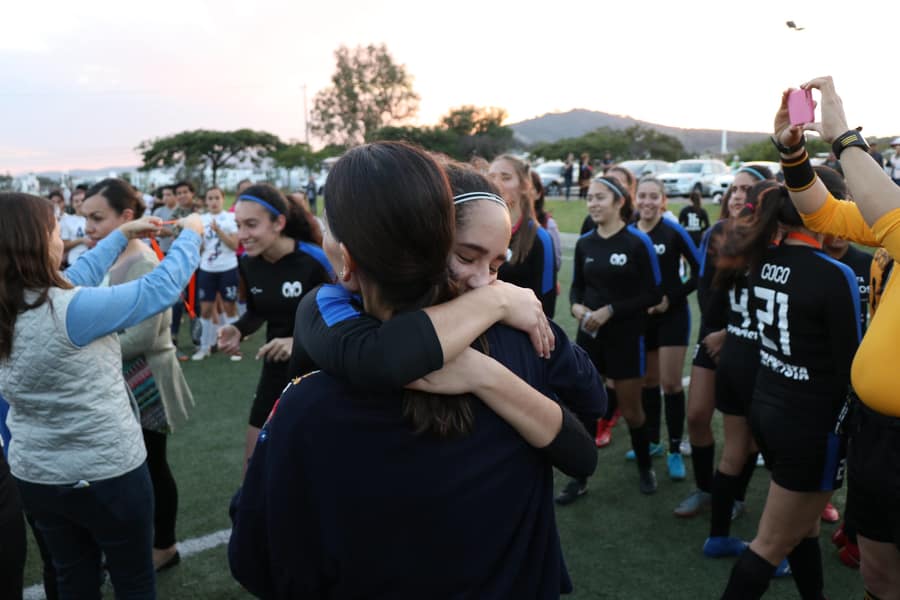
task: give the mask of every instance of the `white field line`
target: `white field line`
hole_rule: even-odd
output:
[[[227,544],[232,529],[224,529],[207,535],[206,535],[182,541],[178,543],[178,551],[183,559],[207,550],[223,545]],[[25,589],[23,595],[23,600],[45,600],[44,588],[42,584],[36,584]]]

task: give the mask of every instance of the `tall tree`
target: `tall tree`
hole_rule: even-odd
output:
[[[247,160],[257,164],[263,159],[284,145],[276,135],[266,132],[247,129],[231,131],[192,130],[178,133],[170,136],[143,141],[136,149],[142,154],[143,164],[140,170],[148,170],[159,167],[181,166],[187,171],[207,167],[211,170],[213,186],[217,183],[217,174],[220,169]]]
[[[335,53],[337,63],[331,86],[317,93],[314,99],[310,127],[313,133],[329,141],[350,146],[362,143],[374,130],[390,125],[399,125],[417,114],[420,97],[413,90],[412,79],[403,65],[395,63],[386,45],[350,48],[340,46]]]

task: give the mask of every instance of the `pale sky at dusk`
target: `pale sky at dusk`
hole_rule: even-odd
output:
[[[334,66],[333,51],[341,44],[386,43],[396,61],[405,64],[422,99],[417,124],[432,124],[450,108],[464,104],[505,107],[511,122],[574,108],[598,110],[672,126],[768,132],[781,90],[822,74],[833,75],[853,126],[862,124],[867,135],[900,135],[894,49],[900,5],[886,2],[826,3],[821,0],[733,2],[686,0],[679,2],[493,2],[462,0],[445,3],[414,1],[156,0],[151,3],[125,3],[108,0],[31,1],[5,4],[0,49],[0,172],[99,167],[140,163],[133,148],[143,139],[195,128],[230,129],[245,127],[270,131],[286,140],[303,138],[302,84],[307,85],[310,108],[315,92],[328,85]],[[798,33],[784,26],[788,19],[807,29]]]

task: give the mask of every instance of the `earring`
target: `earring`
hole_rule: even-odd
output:
[[[341,269],[339,276],[339,277],[342,281],[345,277],[345,273],[344,269]]]

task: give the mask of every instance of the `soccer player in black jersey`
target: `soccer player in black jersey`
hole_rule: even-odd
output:
[[[542,301],[545,313],[550,319],[554,315],[557,295],[555,258],[552,240],[549,233],[539,224],[534,215],[533,190],[528,164],[510,155],[500,155],[491,164],[488,175],[509,206],[512,229],[508,260],[500,267],[499,278],[515,285],[532,289]]]
[[[762,182],[757,195],[759,202],[752,219],[729,230],[719,254],[744,258],[750,270],[748,308],[756,320],[760,346],[760,362],[750,413],[751,429],[773,475],[757,535],[735,564],[723,598],[761,598],[780,562],[787,556],[801,598],[823,598],[823,572],[818,537],[822,510],[843,480],[845,440],[842,427],[852,360],[860,339],[858,286],[851,270],[821,251],[821,236],[805,228],[783,185]],[[777,247],[768,246],[780,228],[787,233]]]
[[[709,217],[707,211],[702,208],[702,193],[695,191],[689,195],[690,204],[684,207],[680,212],[678,216],[678,222],[688,233],[696,246],[700,246],[705,231],[709,229],[710,225]]]
[[[644,337],[648,317],[647,310],[661,302],[661,277],[656,253],[649,238],[634,227],[625,225],[633,213],[631,194],[614,179],[599,176],[591,184],[586,205],[597,228],[582,236],[576,244],[570,297],[572,314],[580,324],[576,342],[588,351],[597,369],[610,384],[607,390],[607,397],[615,397],[628,424],[639,470],[641,493],[651,494],[656,491],[656,478],[651,465],[648,433],[640,396],[641,384],[646,368],[646,353]]]
[[[699,268],[698,252],[689,235],[678,223],[663,217],[667,200],[663,184],[658,179],[646,178],[638,183],[636,203],[638,218],[635,226],[650,238],[659,263],[662,281],[661,287],[663,295],[660,303],[648,309],[649,319],[645,336],[647,355],[647,368],[642,391],[642,403],[646,415],[652,453],[656,450],[661,454],[665,449],[660,443],[661,402],[660,385],[665,398],[665,411],[669,439],[668,472],[672,480],[683,480],[686,474],[680,448],[684,430],[685,399],[682,381],[682,373],[690,332],[690,309],[686,297],[695,290]],[[681,272],[682,258],[688,262],[691,275],[687,281],[682,281]]]
[[[290,359],[296,308],[303,295],[319,285],[333,280],[331,268],[321,248],[321,233],[315,220],[299,203],[287,200],[275,187],[258,183],[246,189],[237,199],[235,215],[238,226],[238,239],[246,251],[239,262],[240,285],[247,303],[247,310],[236,322],[221,329],[218,338],[218,346],[224,353],[237,354],[242,339],[267,324],[266,341],[256,355],[264,360],[248,422],[244,465],[251,454],[260,430],[280,393],[289,380],[288,363]]]
[[[701,324],[693,360],[687,410],[687,420],[692,453],[691,457],[697,489],[681,502],[673,511],[677,517],[691,517],[711,508],[713,487],[716,476],[714,466],[715,442],[711,427],[716,401],[716,373],[719,356],[726,338],[725,310],[711,310],[710,306],[716,298],[716,306],[727,306],[727,291],[715,291],[712,286],[716,276],[717,244],[711,243],[721,238],[723,228],[729,220],[736,218],[745,208],[749,189],[759,181],[773,178],[771,173],[766,167],[754,167],[750,169],[739,169],[732,184],[723,198],[723,218],[706,231],[700,249],[701,264],[698,285],[698,303],[701,314]],[[743,502],[747,486],[755,466],[756,453],[746,463],[733,489],[734,503],[730,513],[733,520],[744,512]],[[711,312],[718,316],[711,318]]]

